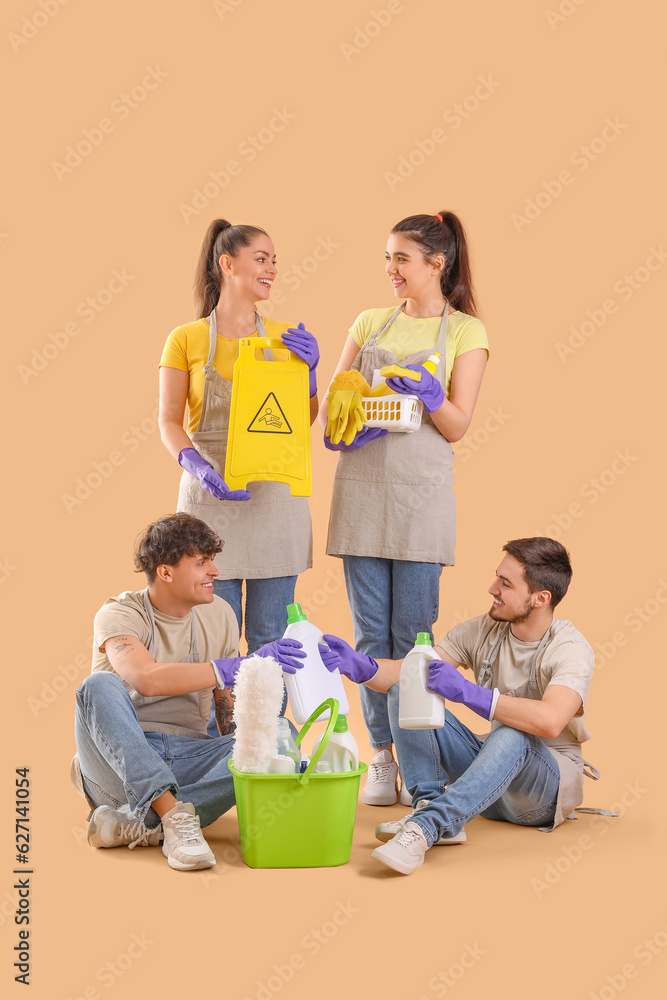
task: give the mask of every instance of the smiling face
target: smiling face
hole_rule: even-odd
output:
[[[223,254],[219,262],[223,277],[223,285],[230,287],[243,298],[247,298],[254,302],[268,299],[273,282],[277,274],[275,247],[267,235],[261,234],[254,238],[247,247],[242,247],[236,257]]]
[[[194,555],[184,555],[177,564],[171,566],[164,564],[158,567],[158,575],[161,580],[169,583],[169,593],[170,601],[181,604],[185,607],[192,607],[202,604],[210,604],[214,601],[213,580],[220,574],[214,562],[214,556],[198,553]]]
[[[432,261],[427,261],[416,243],[401,233],[392,233],[387,242],[386,257],[386,272],[389,277],[397,297],[419,298],[440,293],[440,274],[444,264],[444,257],[440,254]]]
[[[518,624],[524,622],[539,609],[543,608],[550,603],[550,595],[548,591],[538,591],[531,593],[524,577],[523,565],[513,556],[506,553],[496,571],[496,578],[487,591],[493,596],[493,603],[488,615],[495,621],[502,621]]]

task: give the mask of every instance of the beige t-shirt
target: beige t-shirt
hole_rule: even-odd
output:
[[[152,606],[155,628],[153,656],[157,662],[182,662],[190,652],[193,615],[195,621],[198,646],[198,662],[238,655],[239,634],[236,617],[231,607],[216,595],[211,604],[199,605],[183,618],[167,615]],[[124,679],[123,684],[131,696],[142,730],[203,738],[206,734],[214,687],[182,695],[142,696]],[[108,639],[123,634],[133,635],[148,649],[151,638],[151,623],[140,592],[127,591],[106,601],[95,617],[92,670],[108,670],[115,673],[103,647]],[[187,671],[189,664],[184,663],[182,668]]]
[[[551,684],[567,687],[577,692],[582,698],[581,708],[555,740],[545,739],[547,744],[580,743],[592,738],[584,723],[584,717],[593,668],[593,650],[581,633],[567,620],[555,619],[550,640],[546,643],[537,660],[536,676],[540,697]],[[506,623],[496,622],[486,614],[457,625],[449,631],[440,643],[444,649],[456,654],[457,662],[472,670],[477,681],[483,660],[489,657],[500,635],[507,628]],[[492,687],[497,687],[502,695],[517,688],[528,680],[534,654],[540,641],[528,642],[517,639],[510,631],[500,648],[492,673]]]

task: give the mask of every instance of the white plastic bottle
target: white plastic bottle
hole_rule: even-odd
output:
[[[299,772],[301,759],[301,751],[297,746],[292,736],[288,720],[283,717],[278,718],[278,725],[277,756],[291,761],[292,765],[291,772]],[[276,763],[275,768],[275,772],[284,773],[285,766],[280,766]]]
[[[329,762],[332,772],[338,772],[358,769],[359,763],[359,753],[355,737],[348,729],[346,717],[340,713],[336,720],[333,730],[320,758],[317,766],[324,761]],[[323,737],[319,737],[314,744],[313,752],[314,757]]]
[[[303,725],[314,710],[330,696],[339,702],[339,712],[345,715],[349,713],[349,705],[339,670],[329,671],[323,662],[317,645],[323,641],[321,630],[307,620],[299,603],[294,603],[287,606],[288,624],[283,637],[300,641],[306,654],[303,666],[293,674],[284,672],[283,676],[294,720],[299,725]],[[318,718],[327,720],[330,714],[328,710]]]
[[[417,636],[416,644],[403,660],[400,673],[399,696],[399,726],[404,729],[430,729],[443,727],[445,721],[445,702],[440,696],[426,689],[430,661],[439,657],[432,647],[430,633],[419,632]]]

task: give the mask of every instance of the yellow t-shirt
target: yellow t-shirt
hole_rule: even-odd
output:
[[[423,350],[434,349],[439,336],[441,317],[418,318],[407,316],[403,310],[379,339],[378,346],[393,353],[399,362],[409,355]],[[455,358],[474,349],[483,348],[489,353],[487,333],[483,324],[478,318],[450,309],[446,330],[446,350],[447,360],[446,393],[449,397],[452,369]],[[381,328],[395,310],[396,306],[388,308],[366,310],[359,315],[348,332],[361,348],[371,336]]]
[[[187,431],[189,435],[197,430],[201,413],[205,377],[203,371],[208,359],[210,336],[210,328],[207,319],[203,318],[175,328],[167,339],[160,362],[160,367],[165,366],[189,372],[190,377],[188,391],[188,416]],[[214,364],[219,375],[231,381],[234,364],[238,358],[239,343],[237,339],[223,337],[218,333]],[[278,339],[290,327],[289,323],[263,318],[267,336]],[[284,361],[289,359],[289,350],[275,350],[274,355],[276,360]]]

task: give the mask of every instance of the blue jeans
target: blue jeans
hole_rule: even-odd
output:
[[[293,603],[297,576],[262,579],[246,579],[245,622],[245,636],[249,653],[254,652],[265,644],[282,637],[287,626],[287,605]],[[213,583],[214,592],[231,606],[236,616],[240,635],[243,635],[242,579],[221,580],[215,579]],[[219,734],[213,704],[207,730],[209,736],[216,738]],[[284,715],[287,705],[287,695],[285,691],[280,715]]]
[[[402,659],[414,645],[418,631],[430,632],[438,615],[439,601],[439,582],[442,566],[437,563],[423,563],[367,557],[343,556],[347,594],[354,625],[355,647],[358,652],[375,657]],[[360,695],[364,719],[368,729],[371,747],[376,749],[390,746],[393,740],[386,694],[360,686]]]
[[[398,725],[398,699],[390,702],[398,758],[405,783],[412,796],[413,805],[425,798],[430,802],[418,811],[413,820],[422,828],[430,847],[443,836],[457,834],[470,819],[479,814],[491,819],[529,826],[549,825],[553,820],[558,792],[560,776],[556,759],[540,738],[505,725],[498,727],[482,741],[446,709],[445,726],[436,730],[402,730]]]
[[[203,827],[213,822],[235,804],[232,774],[227,767],[234,747],[234,736],[201,739],[142,731],[131,699],[119,677],[107,671],[98,671],[88,676],[76,692],[76,741],[85,792],[91,806],[108,805],[115,808],[128,803],[135,818],[143,820],[147,826],[157,826],[161,819],[151,807],[152,801],[168,789],[179,799],[192,803]]]

